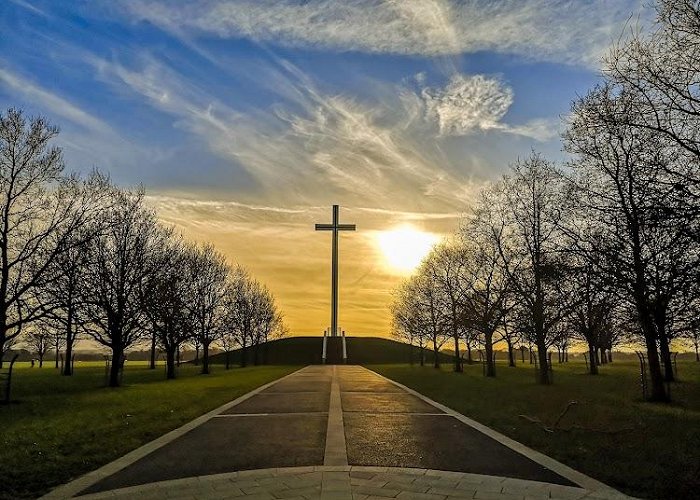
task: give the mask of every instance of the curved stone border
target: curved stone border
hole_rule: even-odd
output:
[[[570,500],[585,499],[612,500],[631,498],[618,492],[610,491],[591,491],[580,488],[516,479],[466,473],[420,469],[352,466],[317,466],[313,467],[278,468],[243,471],[160,482],[114,490],[78,497],[84,499],[195,499],[199,500],[237,498],[276,500],[280,499],[378,500],[389,498],[409,500],[454,500],[471,499],[498,500],[533,499],[537,498]]]
[[[178,428],[173,430],[103,466],[53,490],[41,498],[46,499],[60,499],[71,498],[102,479],[115,473],[183,435],[193,429],[201,425],[217,415],[263,391],[274,384],[291,376],[304,369],[305,367],[265,384],[190,421]]]

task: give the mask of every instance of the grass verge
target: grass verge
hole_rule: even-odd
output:
[[[398,365],[372,365],[368,367],[500,432],[628,494],[648,498],[695,498],[700,490],[700,363],[688,362],[679,363],[678,369],[681,381],[671,385],[673,404],[654,404],[641,401],[638,365],[628,362],[617,362],[603,367],[599,376],[586,375],[583,363],[572,363],[555,366],[555,383],[549,387],[534,384],[534,371],[528,364],[515,368],[499,365],[496,378],[484,378],[480,365],[465,366],[465,373],[452,373],[448,365],[439,370],[429,367]],[[538,419],[550,428],[571,401],[576,401],[552,433],[530,419]]]
[[[215,368],[211,375],[198,375],[198,367],[183,365],[177,380],[165,381],[162,367],[152,371],[142,364],[130,364],[125,370],[123,387],[115,389],[104,387],[104,367],[98,363],[77,365],[75,376],[62,378],[53,367],[40,369],[20,366],[14,372],[13,398],[19,402],[4,407],[0,406],[0,499],[36,497],[59,485],[107,463],[208,411],[295,370],[293,366],[264,366],[224,370]]]

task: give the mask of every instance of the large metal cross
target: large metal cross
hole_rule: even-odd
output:
[[[318,231],[332,231],[332,279],[331,302],[331,329],[330,336],[338,336],[338,231],[356,231],[356,224],[339,224],[339,205],[333,205],[333,220],[332,224],[316,224],[314,228]]]

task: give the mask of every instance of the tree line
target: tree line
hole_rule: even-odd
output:
[[[461,371],[460,346],[484,346],[487,375],[495,376],[493,344],[502,341],[507,345],[510,364],[514,363],[514,347],[532,345],[537,354],[539,383],[551,383],[547,353],[553,346],[565,351],[573,339],[588,345],[590,373],[597,373],[597,359],[603,361],[615,345],[625,342],[644,346],[651,380],[651,400],[668,400],[665,382],[674,380],[671,341],[684,338],[690,341],[698,354],[700,301],[699,248],[700,174],[700,6],[694,0],[662,0],[656,3],[657,20],[649,32],[634,29],[605,56],[601,82],[572,104],[562,142],[571,159],[559,166],[535,152],[513,164],[508,174],[480,190],[463,220],[457,235],[435,248],[416,272],[396,291],[393,309],[394,331],[409,342],[438,351],[448,340],[455,348],[455,370]]]
[[[150,343],[152,368],[157,347],[165,352],[167,378],[175,378],[180,347],[189,342],[202,352],[202,373],[209,373],[209,349],[214,343],[228,353],[237,347],[247,350],[284,331],[283,320],[270,291],[241,267],[231,268],[222,254],[209,245],[190,242],[158,221],[155,211],[146,205],[144,189],[126,189],[115,186],[108,177],[96,171],[84,179],[74,174],[66,174],[61,149],[51,144],[59,130],[41,117],[27,119],[21,110],[11,109],[0,115],[0,368],[7,349],[22,340],[43,358],[49,348],[64,350],[63,375],[71,375],[73,351],[77,338],[89,337],[111,351],[110,386],[119,386],[126,350],[139,344]]]

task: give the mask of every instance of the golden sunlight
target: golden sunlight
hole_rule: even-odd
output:
[[[387,265],[394,270],[407,273],[415,269],[432,248],[440,239],[434,234],[418,230],[411,226],[407,225],[390,230],[378,232],[376,237],[378,245],[382,252]]]

